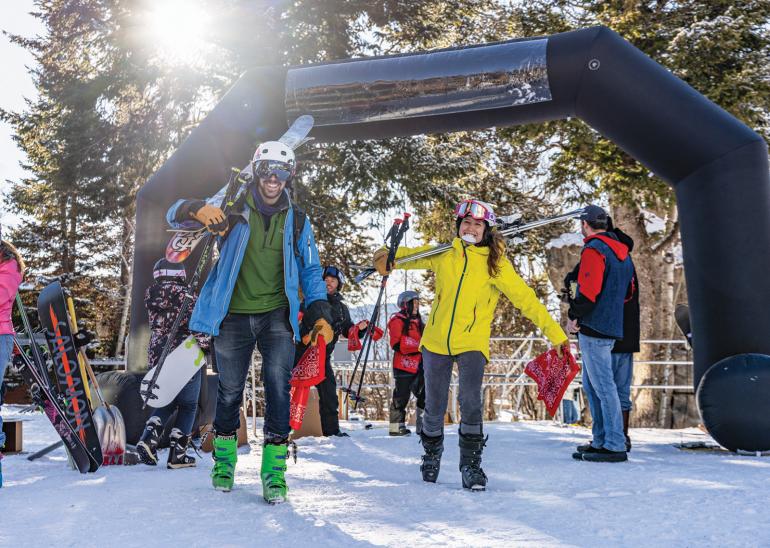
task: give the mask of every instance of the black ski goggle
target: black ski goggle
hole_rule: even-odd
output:
[[[256,167],[256,174],[261,179],[268,179],[274,176],[282,183],[286,183],[291,180],[293,173],[290,165],[284,162],[274,161],[259,161]]]

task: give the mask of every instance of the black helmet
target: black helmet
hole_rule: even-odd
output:
[[[184,266],[180,263],[173,263],[164,258],[162,258],[156,262],[153,268],[153,279],[166,278],[172,278],[184,282],[186,281],[186,272]]]
[[[337,279],[339,283],[337,290],[341,291],[346,281],[345,277],[343,272],[336,267],[332,266],[326,266],[323,271],[322,276],[322,280],[329,276],[331,276]]]
[[[415,299],[419,299],[419,294],[414,291],[408,290],[403,292],[398,296],[397,300],[397,304],[400,309],[402,309],[411,301]]]

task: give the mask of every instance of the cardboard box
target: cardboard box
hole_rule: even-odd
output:
[[[299,431],[294,431],[291,436],[292,441],[304,437],[319,437],[323,435],[321,426],[319,400],[318,393],[314,386],[310,392],[303,422]]]
[[[240,425],[237,431],[237,446],[240,447],[244,445],[248,445],[248,435],[246,418],[242,408],[240,410]],[[201,437],[208,433],[204,442],[201,447],[202,451],[209,453],[213,451],[213,446],[214,436],[212,431],[213,429],[213,424],[208,424],[201,427],[200,430]]]
[[[5,447],[2,451],[7,454],[19,453],[23,451],[22,434],[22,421],[16,420],[4,419],[2,427],[3,432],[6,434]]]

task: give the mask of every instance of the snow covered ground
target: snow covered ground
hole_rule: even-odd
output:
[[[235,490],[229,493],[213,492],[209,483],[210,457],[205,455],[198,468],[174,471],[144,466],[106,467],[86,476],[68,469],[63,449],[35,462],[28,462],[25,455],[8,455],[3,462],[5,485],[0,491],[0,546],[295,546],[555,546],[770,546],[770,458],[738,456],[724,452],[684,452],[673,447],[672,443],[708,439],[696,429],[674,431],[637,429],[631,432],[635,447],[627,464],[597,464],[572,461],[573,446],[590,438],[588,430],[537,422],[487,424],[489,440],[483,463],[490,481],[487,493],[463,492],[459,477],[456,427],[448,428],[445,456],[438,485],[423,484],[418,471],[420,450],[416,437],[389,438],[383,424],[364,431],[358,423],[346,423],[352,438],[300,439],[298,462],[289,464],[290,503],[271,508],[262,501],[258,474],[261,450],[256,440],[240,451]],[[34,451],[58,439],[47,420],[40,414],[24,414],[25,453]],[[13,417],[19,408],[4,407],[3,417]]]

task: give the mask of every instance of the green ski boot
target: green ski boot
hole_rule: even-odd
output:
[[[285,479],[286,463],[288,455],[288,444],[284,443],[279,445],[273,444],[267,444],[263,446],[263,451],[261,469],[261,477],[263,489],[263,498],[270,504],[277,504],[287,501],[287,487]]]
[[[232,489],[234,482],[234,472],[237,459],[237,444],[236,433],[229,435],[224,435],[216,434],[213,444],[214,448],[213,452],[213,456],[215,463],[211,472],[212,484],[215,489],[221,491],[228,492]]]

